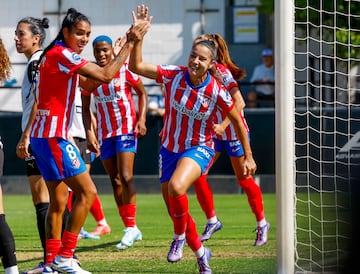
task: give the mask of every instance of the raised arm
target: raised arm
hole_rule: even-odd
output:
[[[101,67],[96,64],[90,62],[78,69],[77,73],[85,77],[80,77],[80,86],[84,89],[90,91],[94,90],[99,84],[99,82],[103,82],[107,83],[111,81],[116,73],[120,70],[121,67],[128,57],[134,46],[134,43],[142,39],[148,30],[152,19],[152,17],[148,15],[149,11],[148,7],[143,6],[137,6],[137,16],[135,16],[134,10],[132,13],[133,21],[132,25],[127,32],[126,37],[126,42],[121,48],[119,52],[113,59],[110,63],[103,67]]]
[[[142,38],[135,41],[134,43],[134,47],[130,55],[129,65],[129,69],[135,73],[151,79],[157,79],[157,65],[156,65],[149,63],[144,62],[142,58],[142,52],[143,36]],[[138,6],[137,15],[133,14],[134,21],[140,20],[142,16],[143,12],[142,11],[143,6]]]

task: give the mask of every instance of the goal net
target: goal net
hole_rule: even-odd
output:
[[[294,149],[295,153],[294,164],[294,219],[295,273],[340,273],[346,269],[354,240],[354,230],[357,225],[355,220],[360,219],[360,211],[356,207],[360,165],[360,2],[341,0],[294,0],[294,81]]]

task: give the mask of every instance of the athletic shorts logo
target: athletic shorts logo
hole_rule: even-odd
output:
[[[81,164],[78,158],[77,158],[73,160],[72,159],[72,164],[73,168],[79,169],[77,168],[79,168]]]

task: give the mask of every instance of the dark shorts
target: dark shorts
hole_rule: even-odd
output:
[[[31,146],[29,146],[28,151],[29,149],[30,156],[25,158],[26,175],[28,176],[37,175],[41,175],[40,171],[35,160],[34,154],[33,156],[31,149]]]
[[[85,139],[80,138],[76,137],[73,137],[77,147],[79,148],[81,157],[82,157],[86,165],[87,164],[91,164],[91,163],[94,159],[95,153],[91,152],[87,147],[87,140]]]

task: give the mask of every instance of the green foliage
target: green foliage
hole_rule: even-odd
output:
[[[260,1],[261,5],[257,7],[258,12],[266,14],[273,14],[274,10],[274,0],[262,0]]]
[[[346,59],[349,58],[359,58],[360,32],[353,30],[359,29],[360,23],[360,3],[353,1],[335,0],[337,1],[301,0],[295,0],[296,11],[295,14],[295,19],[297,23],[296,28],[299,30],[307,31],[312,36],[317,35],[317,39],[321,38],[322,40],[331,44],[336,50],[336,56]]]
[[[353,31],[360,28],[360,2],[339,0],[334,1],[318,0],[293,0],[296,7],[295,17],[297,30],[308,31],[311,36],[316,35],[318,40],[321,35],[321,39],[332,44],[335,49],[336,56],[344,59],[353,58],[359,58],[360,54],[359,45],[360,47],[360,31]],[[261,6],[258,7],[258,12],[266,14],[272,14],[274,11],[274,0],[261,0]],[[354,15],[349,17],[348,14]]]
[[[143,234],[143,240],[135,243],[132,248],[122,251],[116,251],[115,246],[122,237],[123,224],[120,218],[112,195],[101,195],[100,199],[102,203],[106,218],[112,229],[111,234],[101,236],[100,240],[81,239],[78,243],[77,254],[82,263],[83,268],[94,273],[190,273],[198,273],[196,266],[196,259],[188,246],[185,247],[183,260],[175,264],[168,263],[166,257],[173,234],[171,222],[160,193],[151,195],[137,195],[137,223]],[[276,213],[275,194],[264,194],[265,214],[271,225],[268,243],[262,247],[254,247],[255,234],[254,229],[256,225],[254,216],[248,205],[246,195],[240,194],[226,195],[214,194],[217,213],[223,224],[223,229],[215,234],[205,245],[211,249],[213,254],[211,261],[212,273],[276,273]],[[37,233],[35,212],[30,196],[22,196],[4,195],[4,202],[7,220],[13,231],[16,243],[18,263],[21,271],[32,268],[41,260],[42,253]],[[199,233],[201,233],[206,219],[199,206],[194,195],[189,195],[190,211],[197,223]],[[86,231],[91,231],[96,227],[93,217],[89,214],[85,226]]]

